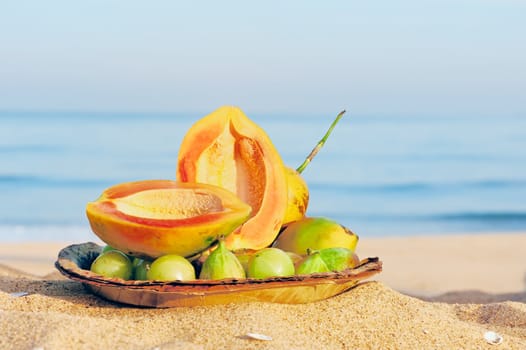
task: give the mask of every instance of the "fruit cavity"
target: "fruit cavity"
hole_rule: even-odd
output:
[[[183,256],[190,256],[200,252],[213,244],[219,236],[228,235],[248,218],[252,208],[229,191],[219,187],[206,184],[185,183],[168,180],[147,180],[120,184],[105,190],[97,200],[87,204],[86,211],[93,232],[110,246],[132,256],[155,258],[167,254],[177,254]]]
[[[224,188],[236,194],[243,201],[249,204],[252,209],[251,217],[232,234],[224,238],[228,249],[235,250],[244,248],[257,250],[269,246],[275,239],[281,228],[287,204],[287,180],[282,160],[267,134],[237,107],[226,106],[218,109],[194,124],[188,131],[183,140],[179,151],[177,169],[177,180],[184,182],[196,182],[210,184]]]

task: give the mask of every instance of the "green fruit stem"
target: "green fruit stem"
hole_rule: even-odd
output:
[[[303,171],[317,154],[319,151],[323,146],[330,135],[332,131],[340,119],[342,118],[346,111],[342,110],[336,117],[327,131],[323,137],[316,145],[309,154],[304,161],[296,170],[300,175]]]

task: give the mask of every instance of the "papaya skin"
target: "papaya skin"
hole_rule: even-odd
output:
[[[321,217],[306,217],[288,225],[281,233],[272,245],[283,250],[293,252],[300,255],[307,255],[309,250],[319,250],[327,248],[346,248],[354,252],[358,241],[358,236],[348,229],[335,221]]]
[[[154,258],[168,254],[175,254],[187,257],[198,253],[208,248],[222,235],[228,235],[249,217],[252,208],[232,193],[224,189],[206,184],[184,183],[168,180],[146,180],[119,184],[105,190],[97,200],[86,205],[86,212],[92,230],[100,239],[112,247],[132,256]]]
[[[287,205],[287,181],[283,161],[267,134],[238,108],[231,106],[223,106],[195,123],[188,131],[183,140],[179,150],[176,175],[177,181],[206,183],[225,188],[235,194],[252,207],[252,214],[244,224],[224,239],[228,250],[247,249],[257,250],[269,246],[277,236],[282,225]]]
[[[302,219],[306,213],[309,201],[309,190],[306,182],[297,171],[289,167],[285,167],[287,178],[288,198],[287,207],[283,221],[283,225]]]

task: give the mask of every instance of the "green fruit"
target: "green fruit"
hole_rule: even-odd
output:
[[[340,247],[349,249],[354,251],[358,241],[358,236],[351,231],[335,221],[325,218],[319,217],[315,218],[311,217],[302,219],[289,224],[281,233],[272,246],[280,249],[302,255],[306,255],[308,249],[313,250],[319,250],[327,248]]]
[[[133,268],[134,268],[141,264],[143,260],[143,259],[136,257],[134,257],[131,259]]]
[[[203,264],[201,270],[199,277],[201,279],[209,279],[214,280],[230,278],[235,278],[240,279],[246,277],[243,267],[234,253],[233,253],[227,249],[223,240],[220,240],[218,246],[208,257]]]
[[[303,274],[322,273],[331,271],[320,254],[319,251],[315,251],[306,257],[299,265],[296,271],[296,273],[300,275]]]
[[[150,268],[152,261],[138,258],[134,258],[132,262],[133,268],[133,279],[136,280],[147,280],[147,273]]]
[[[358,263],[358,259],[352,250],[344,248],[340,248],[328,248],[319,250],[319,254],[321,258],[326,264],[330,271],[341,271],[350,268],[355,267]]]
[[[280,249],[276,248],[265,248],[255,253],[250,259],[248,266],[248,277],[260,279],[263,279],[271,277],[281,277],[294,275],[295,269],[292,260],[287,253]]]
[[[297,274],[302,274],[321,273],[334,271],[335,272],[345,270],[345,269],[355,267],[359,261],[357,256],[351,250],[344,248],[340,248],[327,248],[316,251],[309,251],[309,255],[300,263],[297,269]]]
[[[109,250],[108,252],[102,253],[95,259],[91,265],[90,270],[93,272],[106,277],[113,278],[121,278],[127,280],[132,277],[133,269],[132,263],[127,256],[123,253],[119,251],[115,250]]]
[[[182,281],[191,280],[195,280],[195,270],[192,264],[182,256],[174,254],[167,254],[156,259],[151,263],[150,268],[147,272],[147,280],[154,280],[167,281],[178,280]]]

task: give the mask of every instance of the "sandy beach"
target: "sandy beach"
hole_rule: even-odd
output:
[[[383,272],[349,291],[324,301],[301,305],[290,305],[263,303],[235,304],[186,308],[150,309],[125,306],[106,301],[87,292],[80,283],[66,279],[56,271],[53,265],[59,250],[72,242],[38,243],[2,243],[0,247],[0,349],[56,349],[75,348],[90,349],[111,347],[117,349],[403,349],[526,349],[526,233],[482,233],[452,235],[379,238],[361,237],[357,253],[363,258],[378,256],[385,263]],[[498,346],[488,344],[484,338],[486,331],[495,331],[503,337],[503,342]],[[257,340],[246,337],[250,332],[270,336],[272,340]]]

